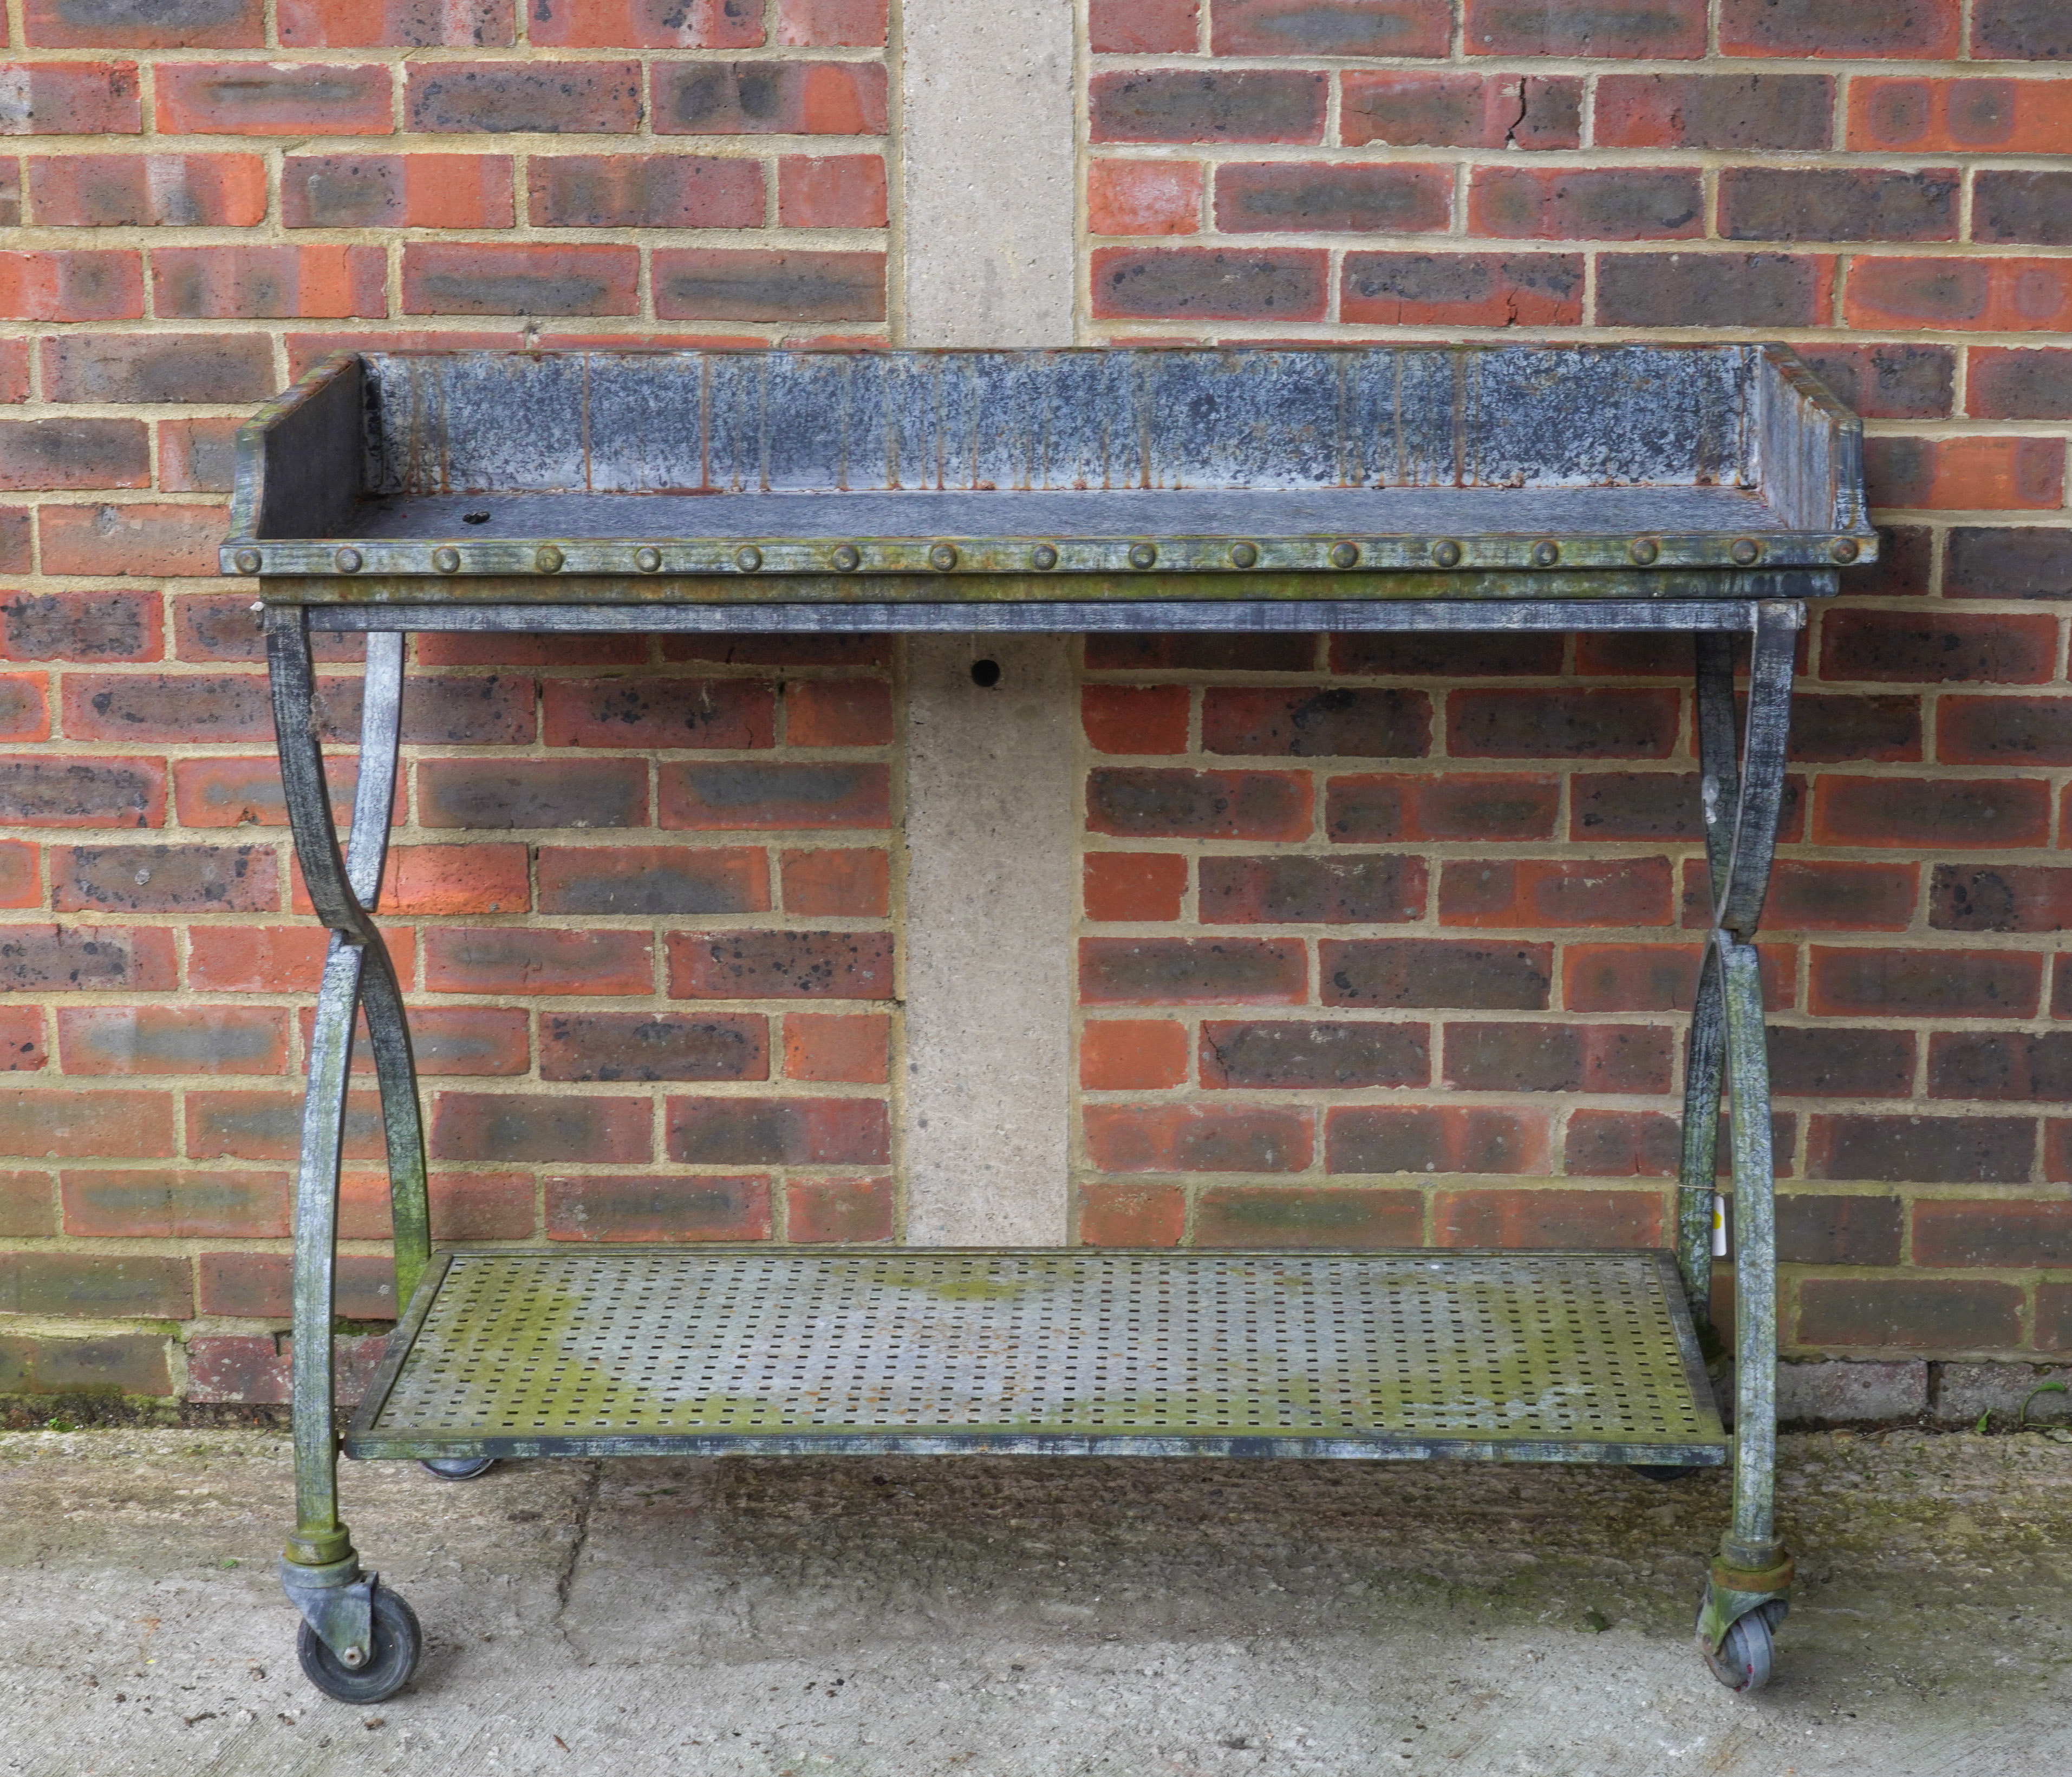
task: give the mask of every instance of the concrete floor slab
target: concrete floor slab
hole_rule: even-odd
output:
[[[367,1557],[419,1611],[430,1648],[414,1685],[373,1709],[331,1703],[302,1681],[271,1566],[289,1492],[286,1441],[258,1432],[102,1431],[0,1435],[0,1771],[37,1777],[307,1777],[320,1773],[891,1774],[1457,1774],[1464,1777],[2017,1777],[2072,1769],[2072,1448],[2043,1435],[1815,1434],[1784,1439],[1781,1499],[1803,1580],[1769,1692],[1737,1700],[1704,1672],[1688,1627],[1726,1495],[1717,1475],[1660,1484],[1623,1471],[1396,1465],[887,1459],[515,1463],[475,1484],[442,1484],[408,1464],[347,1465],[347,1512]]]

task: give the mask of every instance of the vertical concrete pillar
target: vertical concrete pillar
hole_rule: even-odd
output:
[[[1075,821],[1072,641],[1066,637],[910,638],[904,655],[908,757],[904,839],[906,989],[904,1069],[898,1095],[909,1240],[922,1245],[1058,1244],[1066,1238]],[[900,29],[900,343],[914,346],[1043,347],[1073,342],[1075,214],[1073,0],[903,0]],[[999,667],[997,683],[976,683],[971,668],[982,660]]]

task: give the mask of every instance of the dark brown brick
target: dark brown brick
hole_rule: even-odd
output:
[[[434,1094],[428,1135],[430,1151],[434,1159],[466,1162],[643,1163],[652,1159],[652,1102],[645,1098],[587,1098],[569,1094],[444,1093]]]
[[[478,994],[647,995],[653,989],[652,935],[645,930],[514,929],[471,926],[436,929],[426,934],[425,983],[430,991]]]
[[[1312,790],[1307,775],[1282,772],[1214,771],[1115,767],[1096,769],[1087,777],[1087,823],[1092,831],[1115,836],[1292,839],[1307,837],[1312,823]]]
[[[1895,0],[1880,6],[1865,6],[1858,0],[1721,0],[1718,25],[1720,48],[1728,55],[1857,57],[1950,57],[1958,47],[1958,10],[1943,0]]]
[[[791,322],[878,322],[886,318],[886,261],[883,253],[865,252],[787,251],[687,248],[657,251],[652,257],[656,313],[663,318]]]
[[[2072,244],[2072,171],[2060,170],[1984,170],[1977,174],[1974,187],[1972,234],[1976,241],[1997,243],[2024,243],[2059,246]]]
[[[1677,743],[1681,704],[1679,693],[1671,690],[1539,691],[1504,689],[1453,692],[1448,700],[1449,751],[1454,757],[1667,757]]]
[[[1202,923],[1388,923],[1417,919],[1424,912],[1428,887],[1423,860],[1396,854],[1205,858],[1200,862]]]
[[[1443,925],[1544,929],[1590,925],[1669,925],[1674,918],[1673,880],[1668,859],[1657,858],[1582,860],[1452,860],[1442,865],[1438,901],[1440,921]]]
[[[226,1251],[199,1254],[195,1263],[199,1308],[204,1315],[286,1320],[292,1312],[292,1258],[290,1254]],[[393,1262],[386,1255],[340,1254],[337,1262],[335,1308],[341,1319],[376,1321],[394,1320],[397,1311]]]
[[[1142,319],[1318,321],[1323,319],[1329,289],[1329,256],[1321,251],[1295,248],[1241,251],[1203,248],[1145,248],[1120,247],[1096,249],[1092,258],[1093,306],[1096,314],[1106,318]]]
[[[142,422],[130,419],[67,417],[50,419],[0,421],[0,489],[22,490],[136,487],[150,485],[148,436]]]
[[[54,850],[51,859],[53,905],[60,911],[175,913],[183,912],[265,912],[278,910],[280,902],[277,853],[269,847],[189,846],[68,847]]]
[[[1449,0],[1359,0],[1350,5],[1316,0],[1221,0],[1211,12],[1211,51],[1218,56],[1443,56],[1448,49],[1452,19]]]
[[[1326,1168],[1334,1174],[1518,1174],[1545,1170],[1548,1137],[1544,1120],[1536,1113],[1507,1109],[1454,1106],[1334,1106],[1326,1117]]]
[[[2048,765],[2072,764],[2072,699],[2046,697],[1951,697],[1941,700],[1938,718],[1937,754],[1946,763]]]
[[[185,1320],[195,1312],[190,1261],[183,1257],[56,1251],[0,1253],[0,1313],[38,1316]]]
[[[668,1159],[682,1163],[763,1165],[883,1164],[890,1159],[890,1129],[886,1104],[881,1099],[780,1098],[763,1098],[704,1097],[670,1098],[667,1105],[666,1143]]]
[[[421,823],[427,827],[487,829],[626,827],[648,823],[648,775],[645,763],[631,759],[561,757],[550,760],[475,761],[446,759],[422,761],[417,769]]]
[[[1808,1007],[1818,1016],[2034,1017],[2041,988],[2042,958],[2033,952],[1814,946],[1809,950]]]
[[[1201,1026],[1200,1074],[1204,1086],[1257,1089],[1327,1089],[1418,1086],[1429,1083],[1429,1031],[1425,1025],[1309,1020],[1208,1021]]]
[[[1720,175],[1720,230],[1729,240],[1811,241],[1947,240],[1956,238],[1959,174],[1954,167],[1901,172],[1878,170],[1741,167],[1727,169]]]
[[[1816,786],[1811,829],[1815,841],[1825,844],[1904,847],[1976,848],[2039,846],[2047,843],[2050,807],[2047,787],[2041,782],[2004,779],[1972,780],[1871,778],[1823,774]]]
[[[534,315],[617,315],[637,311],[640,253],[635,247],[601,244],[413,241],[406,244],[403,258],[403,308],[408,314]]]
[[[1422,757],[1430,750],[1431,700],[1426,692],[1387,689],[1211,687],[1203,693],[1203,749],[1211,753],[1281,757]]]
[[[140,1238],[285,1237],[290,1231],[289,1177],[285,1172],[162,1170],[68,1170],[61,1176],[65,1233],[74,1236]]]
[[[2008,598],[2072,598],[2072,529],[2033,527],[1955,527],[1949,532],[1944,579],[1946,597]]]
[[[1450,168],[1387,162],[1330,165],[1276,161],[1263,163],[1225,163],[1219,167],[1215,180],[1215,226],[1223,233],[1265,232],[1413,233],[1445,232],[1450,220],[1453,180]]]
[[[1996,1101],[2072,1102],[2072,1031],[2044,1033],[1952,1032],[1935,1033],[1930,1040],[1929,1093],[1931,1098]]]
[[[158,599],[131,592],[88,592],[0,594],[0,658],[12,661],[68,660],[82,662],[148,660],[163,652]]]
[[[1444,1037],[1442,1077],[1447,1085],[1466,1090],[1630,1092],[1659,1093],[1670,1085],[1672,1043],[1669,1032],[1658,1028],[1536,1024],[1449,1023]]]
[[[1145,70],[1095,75],[1090,84],[1092,139],[1098,142],[1318,142],[1322,139],[1329,76],[1313,72]]]
[[[1321,1000],[1325,1005],[1439,1008],[1541,1010],[1548,1007],[1552,977],[1552,945],[1404,938],[1365,940],[1325,940],[1318,946]]]
[[[559,62],[531,60],[468,63],[405,62],[405,128],[436,133],[627,133],[639,129],[642,115],[640,68],[635,61]]]
[[[2034,866],[1939,864],[1935,867],[1930,896],[1930,925],[1937,930],[1965,932],[2058,931],[2072,930],[2072,869]]]
[[[1836,608],[1823,613],[1820,677],[1827,679],[1921,683],[2040,683],[2051,678],[2055,666],[2056,619],[2045,614],[1988,616],[1963,613],[1872,612],[1854,608]]]
[[[1772,1026],[1769,1029],[1767,1046],[1774,1092],[1782,1097],[1845,1098],[1904,1098],[1911,1094],[1916,1053],[1915,1038],[1910,1032],[1826,1027]]]
[[[1341,137],[1346,145],[1436,146],[1540,150],[1572,149],[1580,146],[1582,81],[1577,77],[1405,71],[1342,75]]]
[[[890,999],[894,993],[894,937],[890,933],[730,930],[668,934],[669,993],[675,998]]]
[[[1223,1186],[1204,1191],[1198,1206],[1194,1244],[1202,1248],[1308,1248],[1372,1250],[1416,1246],[1421,1235],[1423,1200],[1420,1192],[1331,1187],[1326,1188]]]
[[[1597,309],[1599,323],[1610,326],[1793,328],[1826,324],[1828,319],[1835,275],[1832,260],[1809,256],[1758,253],[1633,252],[1598,256]]]
[[[64,720],[67,735],[76,739],[102,739],[133,743],[232,741],[265,739],[273,732],[265,677],[253,674],[175,675],[156,674],[108,675],[72,673],[65,676]]]
[[[1901,1278],[1860,1281],[1809,1279],[1800,1285],[1798,1344],[1829,1349],[1900,1348],[1948,1352],[2011,1349],[2021,1346],[2022,1291],[2016,1285],[1996,1282]]]
[[[402,738],[408,744],[446,745],[512,745],[529,743],[535,737],[533,684],[528,675],[486,675],[454,677],[413,676],[403,702]],[[326,678],[319,680],[318,716],[323,739],[345,745],[356,744],[362,726],[362,679]]]
[[[2037,1127],[2034,1118],[1816,1114],[1811,1121],[1807,1176],[1815,1179],[1944,1184],[2021,1184],[2029,1180],[2036,1149]]]
[[[0,758],[0,820],[6,823],[56,827],[147,827],[163,824],[165,806],[164,768],[157,761],[74,758],[71,761],[45,753]]]
[[[1082,938],[1079,949],[1079,995],[1083,1004],[1299,1003],[1305,996],[1308,974],[1305,950],[1300,941],[1285,939],[1199,939]]]
[[[1800,691],[1793,700],[1790,757],[1796,762],[1916,761],[1923,757],[1921,700],[1914,696],[1841,696]]]
[[[263,334],[229,335],[158,333],[138,334],[70,334],[44,339],[40,346],[44,398],[50,401],[142,404],[254,401],[267,396],[277,385],[269,341]]]
[[[2062,1267],[2072,1263],[2072,1204],[2062,1200],[2025,1201],[2002,1197],[1980,1200],[1926,1200],[1915,1204],[1913,1224],[1914,1263],[1926,1267]]]
[[[1881,550],[1877,561],[1852,570],[1846,589],[1852,593],[1868,597],[1919,597],[1927,593],[1931,573],[1934,536],[1925,527],[1889,525],[1880,527]]]
[[[1629,240],[1680,238],[1703,234],[1703,190],[1696,172],[1681,169],[1632,168],[1575,170],[1503,166],[1476,169],[1469,194],[1469,228],[1474,234],[1511,238]]]
[[[1973,347],[1968,355],[1966,405],[1970,414],[1981,417],[2024,420],[2059,420],[2072,418],[2072,350],[2005,347]]]
[[[701,915],[766,911],[770,904],[767,854],[759,847],[573,847],[542,846],[538,852],[538,910],[547,913],[656,915]]]
[[[544,738],[549,746],[622,747],[635,749],[757,749],[775,745],[775,695],[771,686],[752,680],[617,677],[577,679],[549,678],[543,683]]]
[[[762,227],[765,211],[761,163],[752,159],[675,154],[534,156],[529,161],[530,218],[534,226],[754,228]]]
[[[7,1170],[0,1172],[0,1237],[10,1240],[46,1238],[59,1232],[53,1203],[53,1177],[48,1172]]]
[[[1741,151],[1825,150],[1833,144],[1836,83],[1830,77],[1764,72],[1744,75],[1605,74],[1597,84],[1594,141],[1605,147],[1673,147]]]
[[[1705,47],[1705,0],[1467,0],[1462,45],[1470,55],[1681,59],[1703,55]]]
[[[1499,841],[1552,838],[1558,806],[1559,782],[1552,776],[1479,773],[1441,776],[1376,774],[1334,777],[1327,781],[1325,822],[1327,835],[1334,843],[1352,843],[1424,839]]]
[[[1681,1151],[1680,1125],[1676,1118],[1661,1113],[1612,1111],[1580,1109],[1571,1114],[1564,1144],[1563,1171],[1569,1177],[1675,1177],[1679,1171]]]
[[[2053,60],[2072,57],[2072,18],[2068,18],[2058,0],[1975,0],[1971,18],[1971,52],[1975,58],[2012,60]]]
[[[68,1339],[35,1336],[0,1337],[0,1393],[53,1396],[125,1396],[166,1398],[173,1393],[167,1359],[168,1339],[158,1335],[117,1335],[95,1339]]]
[[[1897,1266],[1901,1260],[1904,1205],[1897,1198],[1867,1196],[1814,1196],[1786,1193],[1777,1198],[1776,1209],[1778,1258],[1783,1263],[1824,1266]]]
[[[1575,324],[1581,322],[1585,271],[1583,255],[1547,252],[1441,253],[1404,252],[1351,252],[1346,256],[1341,293],[1341,317],[1348,322],[1380,325],[1504,326]],[[1554,642],[1558,670],[1559,636],[1449,637],[1467,655],[1507,652],[1526,655]],[[1438,651],[1440,638],[1334,637],[1334,645],[1381,646],[1424,642],[1427,651]],[[1536,671],[1539,668],[1470,668],[1463,676],[1490,671]],[[1415,671],[1419,669],[1379,667],[1348,670]]]
[[[885,765],[842,762],[686,762],[660,766],[660,823],[664,828],[727,830],[821,830],[841,827],[882,828],[890,823],[890,774]]]
[[[171,989],[175,984],[175,967],[171,932],[162,929],[100,926],[68,929],[53,925],[10,924],[0,927],[0,988],[18,992],[89,990],[149,991]]]
[[[771,1185],[767,1176],[635,1175],[550,1177],[545,1181],[546,1231],[549,1240],[631,1241],[760,1241],[770,1238],[773,1223]]]
[[[540,1069],[542,1079],[558,1081],[763,1080],[770,1073],[767,1020],[754,1015],[604,1012],[543,1014],[540,1028]]]
[[[1514,1249],[1609,1249],[1659,1246],[1663,1243],[1663,1203],[1659,1191],[1589,1192],[1557,1187],[1517,1190],[1444,1192],[1436,1196],[1433,1209],[1436,1244],[1447,1247]]]
[[[1314,1154],[1313,1114],[1307,1108],[1226,1104],[1185,1105],[1093,1105],[1083,1110],[1084,1143],[1088,1159],[1097,1168],[1111,1172],[1283,1172],[1305,1171]]]
[[[700,62],[656,63],[652,70],[654,129],[659,134],[725,135],[782,134],[882,135],[887,126],[886,68],[879,62],[756,61],[729,64]]]
[[[1942,418],[1952,412],[1955,349],[1945,346],[1893,343],[1861,347],[1807,345],[1795,348],[1811,369],[1852,411],[1868,418]],[[1974,353],[1971,373],[1971,411],[1980,412],[1976,404],[1977,355]],[[1861,589],[1860,581],[1852,577],[1848,584],[1852,591]]]
[[[1260,673],[1311,671],[1316,663],[1316,638],[1301,634],[1142,634],[1116,633],[1087,635],[1084,643],[1086,667],[1092,671],[1217,671]]]

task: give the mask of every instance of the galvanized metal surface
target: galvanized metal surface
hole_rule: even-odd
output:
[[[1522,573],[1827,567],[1874,558],[1877,542],[1862,507],[1860,425],[1782,346],[1630,345],[985,351],[372,352],[332,358],[241,431],[225,572],[294,576],[716,576],[738,582],[786,577],[955,576],[953,597],[984,597],[989,575],[1367,572],[1383,597],[1388,574],[1462,569]],[[356,505],[340,508],[339,466],[357,451]]]
[[[453,1254],[436,1270],[346,1443],[349,1455],[631,1454],[983,1449],[1088,1454],[1486,1457],[1712,1465],[1725,1454],[1672,1263],[1663,1254],[1252,1254],[855,1250],[818,1253],[761,1249]]]

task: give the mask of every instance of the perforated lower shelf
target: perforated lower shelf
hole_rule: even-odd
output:
[[[442,1254],[426,1275],[344,1447],[356,1456],[1005,1450],[1057,1454],[1468,1457],[1688,1464],[1722,1463],[1725,1438],[1703,1376],[1673,1261],[1667,1254],[1265,1254],[857,1250],[806,1252],[763,1248]]]

